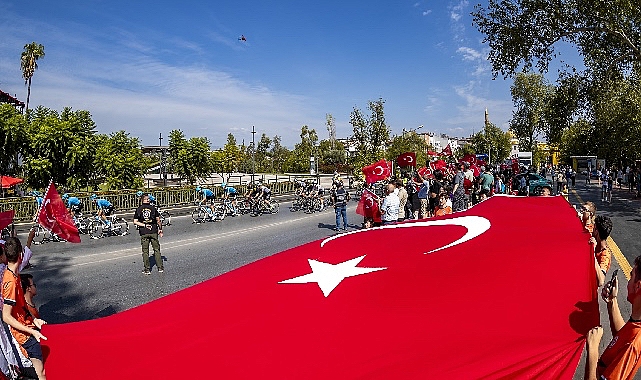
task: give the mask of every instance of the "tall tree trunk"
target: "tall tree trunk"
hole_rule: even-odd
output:
[[[28,93],[26,101],[26,108],[25,112],[26,114],[29,108],[30,93],[31,81],[31,76],[28,81]]]

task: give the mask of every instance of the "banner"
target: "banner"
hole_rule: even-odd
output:
[[[43,326],[45,363],[48,380],[105,379],[184,379],[187,373],[212,372],[219,379],[573,379],[589,329],[599,323],[596,276],[588,239],[573,207],[562,197],[515,197],[499,194],[465,211],[441,217],[338,234],[275,254],[204,282],[118,314],[87,321]],[[141,359],[141,355],[159,352],[172,363],[165,365]],[[554,244],[541,251],[541,233]],[[193,365],[206,357],[206,367]]]
[[[391,163],[383,159],[379,161],[368,166],[363,167],[362,171],[365,176],[366,182],[367,184],[374,183],[381,180],[387,179],[391,174]]]
[[[371,218],[375,222],[381,222],[381,214],[378,203],[378,197],[373,193],[367,189],[364,189],[356,209],[356,213],[365,217],[366,218]]]
[[[416,167],[416,153],[412,152],[407,152],[402,154],[397,157],[397,162],[400,167],[407,167],[409,166]]]
[[[78,230],[72,218],[69,214],[52,181],[45,194],[43,202],[38,213],[37,222],[44,228],[52,232],[62,239],[74,243],[80,243],[80,238]]]

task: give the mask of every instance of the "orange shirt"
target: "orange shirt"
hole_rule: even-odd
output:
[[[607,273],[610,267],[611,261],[611,254],[610,250],[606,247],[602,248],[602,250],[597,252],[595,248],[595,256],[600,267],[603,271]]]
[[[591,235],[594,229],[594,225],[593,223],[589,223],[584,226],[584,227]]]
[[[452,208],[448,206],[447,206],[443,208],[439,208],[438,205],[435,209],[435,211],[434,215],[437,216],[441,216],[449,214],[452,214]]]
[[[39,318],[40,318],[38,309],[34,306],[36,305],[33,306],[26,302],[26,299],[25,301],[26,309],[29,314],[32,318],[32,319]]]
[[[26,326],[34,327],[33,318],[27,315],[26,308],[26,304],[19,277],[7,268],[4,272],[2,280],[2,296],[5,304],[12,306],[11,314],[18,322]],[[20,345],[24,344],[30,335],[24,333],[13,328],[11,328],[11,332]]]
[[[598,375],[603,376],[608,380],[623,379],[634,379],[635,375],[641,364],[639,360],[641,352],[641,322],[628,321],[614,337],[600,358],[597,369]]]

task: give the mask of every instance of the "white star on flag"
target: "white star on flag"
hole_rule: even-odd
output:
[[[307,274],[279,282],[280,283],[297,283],[299,284],[316,282],[326,298],[345,278],[386,269],[388,268],[364,268],[355,266],[366,256],[365,255],[337,264],[331,264],[318,261],[311,259],[307,259],[312,270],[312,273]]]

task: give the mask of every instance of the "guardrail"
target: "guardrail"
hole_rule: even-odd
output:
[[[192,204],[198,198],[195,192],[195,186],[188,186],[186,187],[175,187],[155,188],[145,193],[150,193],[155,197],[158,204],[165,207],[179,206]],[[15,210],[15,216],[14,220],[18,222],[32,220],[38,208],[34,197],[16,197],[0,199],[0,211]],[[102,192],[94,192],[99,198],[106,199],[114,205],[117,211],[125,211],[134,210],[139,206],[140,201],[136,194],[137,190],[131,190],[125,190]],[[294,193],[294,182],[288,182],[268,183],[273,195],[280,195]],[[82,203],[82,213],[89,214],[96,211],[93,203],[90,198],[92,193],[68,193],[78,198]],[[219,186],[209,188],[214,192],[217,198],[223,193],[223,189]],[[238,185],[234,188],[241,194],[245,194],[248,185]]]

